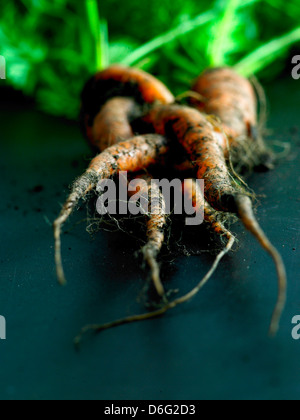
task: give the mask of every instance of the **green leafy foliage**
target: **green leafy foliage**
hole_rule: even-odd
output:
[[[11,0],[2,5],[0,21],[0,54],[5,57],[7,65],[5,82],[35,98],[40,107],[49,113],[74,118],[78,115],[80,91],[87,78],[96,71],[116,62],[137,66],[155,74],[177,94],[187,90],[191,81],[207,66],[220,65],[231,65],[246,76],[255,73],[260,77],[271,80],[282,71],[292,45],[300,47],[300,4],[299,0],[217,0],[211,2],[190,0],[129,0],[122,2],[115,0]]]

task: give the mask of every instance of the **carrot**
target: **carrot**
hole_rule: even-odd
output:
[[[116,97],[107,101],[95,118],[92,126],[85,124],[85,133],[91,146],[100,152],[104,150],[110,146],[134,136],[130,122],[130,120],[138,115],[138,109],[136,103],[133,99],[129,98]]]
[[[159,103],[167,104],[175,102],[174,96],[158,79],[143,71],[118,65],[114,65],[92,77],[87,83],[82,94],[82,108],[81,112],[85,133],[91,145],[101,151],[122,139],[126,139],[133,135],[131,121],[138,116],[144,106]],[[166,222],[163,206],[155,209],[156,214],[151,214],[147,224],[147,232],[148,242],[143,250],[144,257],[151,269],[153,282],[159,295],[163,296],[164,290],[160,280],[159,267],[156,259],[161,249],[164,239],[163,228]],[[159,190],[150,187],[151,178],[147,178],[148,190],[141,193],[153,196],[152,202],[159,201],[159,205],[163,204],[163,198]]]
[[[208,114],[212,114],[218,116],[222,122],[226,134],[233,140],[239,137],[244,136],[256,137],[257,123],[257,103],[254,89],[249,81],[241,77],[229,68],[214,68],[206,71],[196,80],[192,90],[202,95],[204,99],[202,103],[198,102],[194,99],[191,100],[196,102],[198,108]]]
[[[104,324],[86,325],[81,331],[79,335],[75,338],[74,343],[77,347],[81,342],[83,336],[88,332],[94,331],[96,333],[123,325],[131,323],[143,321],[159,317],[163,315],[168,311],[192,299],[206,284],[218,267],[219,263],[232,248],[234,244],[235,240],[234,236],[218,221],[216,213],[205,200],[204,205],[204,209],[205,219],[211,226],[217,234],[227,238],[228,241],[225,247],[217,256],[210,270],[192,290],[186,294],[162,305],[162,307],[152,312],[148,312],[143,314],[131,316]],[[202,205],[203,201],[202,193],[199,189],[197,183],[193,179],[187,180],[183,183],[183,193],[187,195],[189,199],[192,199],[194,208],[197,208]]]
[[[229,140],[231,155],[233,162],[240,172],[246,169],[250,170],[253,166],[262,169],[269,169],[273,168],[274,158],[273,154],[265,145],[262,139],[257,119],[257,99],[255,90],[251,82],[247,79],[237,74],[233,69],[225,67],[226,68],[215,68],[207,70],[197,78],[192,88],[193,91],[199,94],[200,99],[191,96],[190,103],[202,112],[216,116],[220,119],[223,128]]]
[[[220,127],[216,124],[209,121],[205,115],[189,107],[176,105],[159,105],[152,108],[142,119],[143,123],[153,128],[155,132],[178,142],[183,146],[194,165],[197,170],[197,179],[205,179],[205,195],[207,200],[216,210],[236,212],[235,197],[237,189],[233,187],[232,182],[227,166],[225,156],[228,146],[228,141],[226,136]]]
[[[278,327],[279,321],[286,299],[286,274],[284,265],[280,255],[270,242],[258,224],[254,216],[252,202],[245,191],[234,178],[226,164],[226,155],[228,151],[228,138],[218,124],[210,122],[205,115],[196,110],[186,107],[175,105],[160,105],[154,107],[142,118],[143,122],[154,127],[156,133],[177,141],[182,145],[197,168],[197,178],[205,180],[205,197],[210,205],[216,210],[234,213],[239,216],[244,225],[256,238],[273,259],[277,270],[278,278],[278,298],[270,326],[270,333],[275,334]]]
[[[265,145],[258,129],[257,114],[257,101],[254,88],[250,81],[240,76],[233,70],[229,68],[217,68],[205,71],[196,81],[192,89],[204,98],[202,102],[192,98],[191,103],[203,112],[217,116],[221,120],[223,128],[229,139],[230,149],[235,165],[238,169],[257,167],[261,169],[272,169],[274,165],[274,155]],[[240,194],[236,199],[238,214],[246,227],[258,240],[262,246],[273,258],[277,268],[279,283],[279,293],[277,305],[274,312],[270,330],[272,334],[276,332],[281,314],[285,304],[286,296],[286,275],[281,256],[267,238],[255,219],[250,199]]]
[[[160,268],[157,259],[165,240],[165,230],[168,218],[166,211],[165,199],[157,184],[152,182],[154,178],[149,174],[145,175],[139,175],[134,178],[137,179],[141,179],[146,182],[141,185],[139,193],[148,204],[148,212],[146,215],[147,219],[146,224],[147,230],[146,234],[147,238],[147,242],[142,250],[145,262],[150,266],[152,281],[159,296],[165,297],[165,291],[160,278]],[[133,192],[128,194],[131,195],[135,193]]]
[[[165,238],[165,232],[164,232],[167,222],[167,216],[165,213],[165,203],[164,198],[160,190],[156,184],[151,185],[152,177],[146,177],[148,187],[146,192],[149,196],[149,201],[151,208],[151,212],[149,208],[149,211],[147,225],[147,238],[148,240],[142,251],[146,262],[149,266],[151,270],[152,279],[159,296],[164,296],[165,292],[160,279],[160,268],[157,262],[157,258],[163,246]]]
[[[223,224],[218,217],[218,212],[213,209],[208,202],[204,198],[204,220],[208,226],[212,229],[221,240],[226,240],[227,244],[217,257],[218,264],[227,253],[229,253],[233,246],[235,241],[235,237]],[[183,184],[183,193],[191,200],[194,207],[198,212],[203,202],[202,190],[201,192],[198,185],[194,179],[186,179]],[[195,294],[204,286],[211,276],[206,276],[193,292]],[[211,275],[215,272],[212,270]],[[217,268],[217,264],[215,268]]]
[[[219,238],[226,238],[229,242],[233,236],[224,226],[218,219],[218,212],[213,209],[205,199],[204,201],[204,220],[211,228],[216,233]],[[203,201],[202,193],[199,189],[198,185],[194,179],[186,179],[183,185],[183,192],[192,203],[195,209],[195,210],[199,211]]]
[[[95,189],[99,182],[123,171],[137,172],[152,165],[157,164],[161,156],[165,155],[169,149],[169,143],[164,137],[157,135],[146,135],[135,137],[110,147],[93,159],[85,173],[75,181],[70,194],[62,209],[61,213],[54,223],[55,247],[55,256],[57,271],[57,275],[60,283],[65,284],[66,282],[63,270],[61,256],[61,229],[81,199],[86,199],[88,193]]]
[[[102,106],[110,99],[114,97],[121,97],[133,98],[136,103],[142,106],[146,104],[160,103],[164,104],[173,103],[175,99],[172,94],[163,83],[151,75],[141,70],[118,65],[113,65],[107,69],[94,75],[86,84],[82,93],[81,119],[84,132],[88,131],[87,128],[93,126],[95,117],[99,112]]]
[[[229,69],[216,69],[204,73],[195,84],[192,102],[198,109],[174,104],[174,97],[164,85],[152,76],[139,70],[118,66],[113,66],[89,79],[83,91],[81,117],[85,133],[91,145],[102,153],[93,160],[84,174],[74,183],[71,193],[54,225],[56,266],[58,278],[63,285],[65,281],[61,257],[61,228],[81,199],[86,199],[89,192],[95,189],[99,181],[106,179],[122,171],[137,173],[153,165],[165,165],[164,157],[177,151],[175,144],[182,147],[195,171],[197,178],[205,180],[204,212],[205,220],[219,236],[227,240],[225,247],[218,255],[210,271],[193,290],[182,297],[166,303],[165,293],[160,277],[159,265],[157,259],[164,241],[164,230],[166,223],[163,198],[159,190],[152,186],[150,174],[144,177],[143,196],[156,204],[156,213],[148,214],[147,227],[147,243],[143,249],[144,258],[151,270],[152,281],[159,295],[165,298],[162,307],[156,311],[123,319],[100,326],[87,326],[82,333],[91,329],[98,331],[126,323],[149,319],[160,315],[191,298],[203,287],[213,274],[222,258],[230,251],[235,241],[234,237],[219,220],[218,211],[236,214],[274,260],[278,277],[278,298],[271,322],[270,331],[273,335],[278,327],[286,297],[286,275],[284,265],[280,255],[267,238],[255,219],[252,202],[242,180],[227,163],[235,156],[239,162],[249,146],[254,154],[245,158],[249,163],[254,155],[259,156],[260,162],[268,166],[263,156],[267,153],[257,128],[257,102],[253,86],[245,79],[241,78]],[[203,197],[194,180],[189,180],[184,193],[190,197],[196,208]],[[190,165],[181,165],[180,170],[189,169]],[[140,133],[135,138],[132,133]]]

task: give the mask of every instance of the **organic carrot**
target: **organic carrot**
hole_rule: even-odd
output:
[[[180,143],[186,151],[191,162],[192,161],[197,169],[197,179],[205,179],[205,196],[207,200],[216,210],[236,212],[235,196],[237,193],[237,188],[233,187],[231,177],[227,167],[225,155],[228,147],[228,141],[226,136],[220,127],[216,124],[209,121],[205,115],[189,107],[176,105],[159,105],[152,108],[146,115],[142,117],[142,121],[148,126],[152,127],[156,133],[160,134]]]
[[[203,112],[217,116],[222,123],[223,128],[229,139],[230,152],[236,167],[240,171],[244,168],[250,169],[256,167],[267,169],[273,169],[274,155],[265,145],[258,129],[257,114],[257,100],[254,88],[250,81],[238,75],[232,68],[216,68],[205,71],[196,81],[192,89],[204,98],[202,102],[191,97],[191,103]],[[239,195],[236,199],[238,214],[246,227],[258,240],[264,249],[271,255],[275,262],[278,274],[279,284],[279,294],[270,329],[272,334],[276,332],[280,316],[285,304],[286,296],[286,275],[281,256],[267,238],[255,219],[251,202],[248,197]]]
[[[206,113],[216,115],[219,117],[223,124],[224,129],[227,135],[233,140],[238,137],[245,136],[255,137],[257,125],[257,102],[254,90],[251,84],[248,80],[241,77],[229,68],[214,68],[206,71],[198,77],[191,89],[204,97],[204,99],[202,103],[194,99],[190,100],[196,103],[197,107]]]
[[[122,171],[137,172],[152,165],[158,164],[160,157],[166,154],[169,149],[169,143],[164,137],[157,135],[146,135],[142,136],[138,136],[110,147],[93,159],[85,173],[75,181],[70,195],[65,203],[59,216],[54,223],[55,247],[55,256],[57,271],[57,275],[60,283],[65,284],[65,278],[62,266],[61,253],[61,243],[60,236],[62,227],[73,211],[81,199],[86,199],[88,193],[95,189],[97,185],[101,180],[106,179]]]

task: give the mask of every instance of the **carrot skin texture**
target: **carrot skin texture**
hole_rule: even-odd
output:
[[[204,100],[199,100],[191,96],[190,103],[201,112],[218,117],[222,123],[222,127],[228,137],[231,152],[235,157],[240,172],[254,168],[261,170],[274,169],[274,155],[265,145],[258,127],[257,113],[258,105],[255,89],[250,81],[236,73],[233,69],[226,67],[208,69],[200,75],[194,83],[192,90],[198,94]]]
[[[198,179],[205,179],[205,198],[214,209],[237,214],[244,225],[256,238],[273,259],[277,270],[279,288],[278,299],[270,327],[270,332],[273,336],[277,332],[279,321],[286,301],[286,271],[281,256],[267,238],[254,217],[252,202],[238,186],[233,187],[230,180],[230,173],[226,163],[226,136],[222,131],[207,121],[206,117],[198,111],[186,107],[166,106],[161,105],[153,108],[143,119],[154,126],[156,132],[178,140],[186,150],[191,160],[193,160],[198,168]]]
[[[174,105],[159,105],[152,108],[142,119],[145,124],[153,126],[156,133],[167,137],[180,143],[184,148],[197,169],[197,179],[205,179],[205,196],[207,200],[216,210],[225,211],[237,212],[234,198],[237,191],[232,185],[225,158],[228,146],[227,137],[217,125],[211,123],[205,115],[189,107]]]
[[[66,222],[81,199],[86,199],[90,191],[95,190],[97,185],[101,180],[106,179],[122,171],[126,171],[137,172],[157,163],[169,150],[169,141],[163,137],[158,135],[146,135],[133,138],[110,147],[93,159],[85,173],[74,182],[71,192],[64,205],[59,216],[53,223],[55,240],[55,255],[57,274],[59,281],[63,286],[66,282],[62,265],[61,252],[61,238],[60,240],[62,226]]]
[[[169,150],[169,142],[164,136],[150,134],[138,136],[110,147],[94,158],[89,165],[88,172],[93,171],[105,178],[112,176],[120,171],[137,172],[146,168],[159,162],[159,158],[165,155]]]
[[[70,196],[77,202],[82,198],[86,197],[87,193],[94,189],[99,181],[110,178],[122,171],[137,172],[158,163],[160,157],[162,157],[169,151],[169,142],[164,137],[157,135],[145,135],[138,136],[110,147],[93,159],[90,164],[86,172],[75,182]]]
[[[203,112],[217,116],[222,121],[224,130],[231,141],[239,137],[252,136],[254,131],[257,126],[257,101],[254,89],[248,80],[240,76],[230,68],[214,68],[206,71],[195,81],[192,90],[203,96],[206,100],[201,103],[197,100],[191,99],[192,104]]]
[[[251,201],[237,185],[233,186],[227,163],[229,152],[229,146],[237,147],[240,138],[247,137],[256,140],[256,95],[244,85],[241,94],[233,83],[226,82],[231,90],[218,97],[217,89],[208,97],[202,110],[215,115],[222,121],[222,125],[214,122],[201,113],[190,108],[173,105],[174,97],[157,79],[139,70],[125,68],[121,66],[114,66],[94,76],[88,83],[83,93],[82,116],[86,133],[92,146],[103,152],[92,161],[86,173],[75,182],[73,189],[55,225],[57,274],[63,284],[64,278],[60,257],[60,232],[62,225],[67,219],[80,199],[85,198],[101,179],[109,178],[120,171],[137,172],[160,162],[160,158],[169,152],[169,145],[166,138],[175,139],[184,147],[190,159],[196,167],[198,178],[205,179],[205,219],[218,235],[226,236],[228,240],[226,248],[219,254],[212,269],[199,285],[187,295],[168,304],[163,308],[153,314],[139,316],[107,325],[106,328],[159,315],[194,296],[209,279],[221,259],[231,248],[234,242],[234,237],[218,220],[214,209],[238,214],[247,229],[251,231],[273,258],[277,268],[279,280],[279,295],[270,330],[275,333],[285,301],[285,271],[279,254],[267,239],[254,218]],[[166,221],[161,217],[153,218],[149,217],[147,229],[148,242],[143,251],[145,258],[152,270],[152,278],[159,295],[164,296],[164,290],[159,277],[159,268],[156,260],[164,240],[163,228]],[[132,121],[140,116],[144,109],[148,113],[140,119],[157,135],[148,135],[132,138],[133,134]],[[223,108],[216,108],[221,101]],[[238,98],[242,112],[237,106]],[[205,85],[198,89],[209,89]],[[150,194],[150,186],[145,193]],[[252,100],[246,101],[246,95]]]

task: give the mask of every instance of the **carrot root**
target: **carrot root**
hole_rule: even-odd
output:
[[[58,218],[54,221],[53,226],[54,231],[55,247],[55,260],[57,276],[58,282],[62,285],[66,285],[66,280],[63,268],[61,252],[61,231],[63,226],[70,216],[78,204],[80,200],[85,198],[90,191],[95,187],[97,183],[98,175],[93,171],[88,171],[76,180],[72,188],[72,191],[65,203]]]
[[[160,278],[160,267],[157,261],[157,258],[163,246],[165,238],[165,229],[167,221],[165,199],[158,186],[151,183],[153,177],[148,177],[148,183],[149,209],[149,219],[147,223],[147,232],[148,242],[143,249],[144,258],[151,270],[151,274],[153,283],[159,296],[163,297],[165,301],[165,291]]]
[[[236,197],[236,201],[240,218],[247,230],[251,232],[261,245],[270,255],[273,259],[276,267],[278,280],[278,296],[276,305],[272,317],[269,330],[270,336],[275,336],[279,328],[279,323],[286,303],[287,283],[287,279],[285,267],[281,256],[276,248],[271,243],[259,225],[254,215],[252,203],[249,197],[240,195]]]
[[[151,271],[151,277],[155,288],[159,296],[164,297],[165,295],[165,291],[161,281],[160,274],[160,267],[157,261],[157,257],[159,252],[153,249],[153,247],[151,244],[147,244],[143,249],[144,260],[146,261]]]
[[[148,211],[146,215],[147,219],[146,225],[147,229],[147,242],[142,249],[144,260],[150,268],[152,281],[158,295],[166,301],[166,297],[164,288],[160,278],[160,267],[157,259],[164,243],[165,235],[165,229],[167,221],[166,206],[164,197],[156,183],[152,182],[154,178],[150,175],[139,175],[134,178],[136,179],[140,179],[145,182],[139,185],[139,193],[143,199],[144,202],[148,203]],[[129,191],[129,196],[133,195],[135,191]]]
[[[103,324],[97,325],[88,325],[83,328],[78,336],[74,340],[74,345],[79,346],[81,342],[83,337],[86,333],[91,332],[99,333],[105,330],[117,327],[123,325],[131,323],[139,322],[156,318],[161,316],[170,310],[177,306],[187,302],[193,298],[204,287],[215,272],[224,256],[228,254],[232,248],[235,242],[234,236],[229,233],[229,238],[228,242],[226,246],[217,256],[211,268],[204,278],[200,281],[196,287],[186,294],[166,304],[159,309],[155,311],[150,312],[138,315],[134,315],[111,322]]]
[[[88,325],[83,328],[79,334],[74,340],[74,344],[76,347],[79,346],[82,341],[84,335],[88,333],[88,332],[92,332],[99,333],[105,330],[114,328],[123,325],[131,323],[139,322],[147,320],[156,318],[163,315],[169,308],[168,304],[167,306],[155,311],[143,314],[130,316],[128,317],[104,324],[98,325]]]

